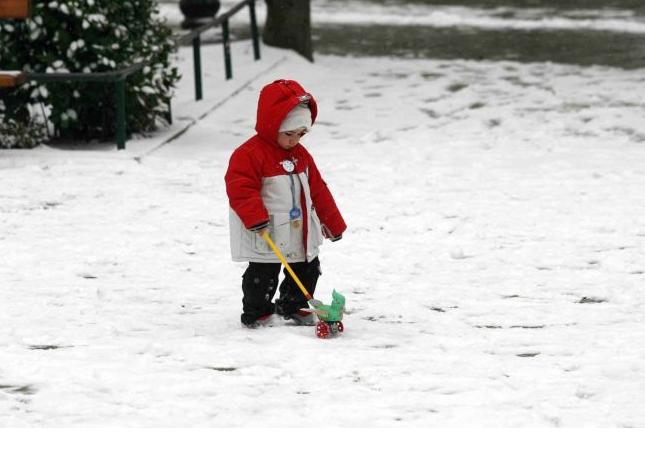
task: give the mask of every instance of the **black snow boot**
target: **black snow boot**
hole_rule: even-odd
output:
[[[280,294],[275,303],[275,311],[286,319],[291,319],[298,325],[314,325],[316,322],[314,315],[300,310],[309,308],[307,300],[302,292],[289,273],[284,269],[285,278],[281,283],[279,289]],[[289,264],[309,293],[313,296],[315,291],[317,280],[321,274],[319,258],[315,258],[310,262],[302,262]]]
[[[274,306],[272,300],[277,288],[280,268],[280,264],[274,263],[257,263],[251,262],[242,277],[243,305],[243,312],[241,316],[241,323],[248,327],[255,327],[259,325],[267,323],[268,317],[274,313]]]

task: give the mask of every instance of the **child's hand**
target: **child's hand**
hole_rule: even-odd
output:
[[[264,222],[262,222],[249,228],[249,230],[257,233],[260,235],[264,234],[261,232],[266,231],[267,231],[269,226],[269,222],[268,220]]]

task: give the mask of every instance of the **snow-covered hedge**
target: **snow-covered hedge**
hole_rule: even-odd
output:
[[[0,120],[0,149],[5,148],[32,148],[39,145],[46,137],[46,129],[44,124],[40,122],[31,120],[25,122],[21,122],[8,118],[4,120]]]
[[[0,21],[0,69],[39,72],[99,72],[116,70],[144,60],[152,63],[127,79],[126,101],[127,113],[127,127],[129,132],[143,132],[155,129],[168,111],[168,101],[179,75],[177,69],[170,64],[175,45],[171,38],[171,31],[159,17],[156,0],[33,0],[32,17],[25,21]],[[55,129],[55,137],[78,139],[110,139],[115,133],[114,86],[110,83],[54,83],[42,84],[30,82],[0,98],[4,102],[0,106],[0,121],[16,120],[24,126],[34,120],[33,113],[25,110],[42,109]]]

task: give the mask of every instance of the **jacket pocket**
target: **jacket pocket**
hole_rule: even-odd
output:
[[[289,250],[291,243],[291,221],[288,213],[277,213],[272,215],[273,237],[274,242],[283,253]]]
[[[279,213],[270,215],[269,230],[269,234],[274,243],[282,251],[288,250],[290,243],[290,220],[288,214]],[[267,254],[273,252],[268,244],[265,240],[255,233],[251,233],[254,237],[254,242],[253,247],[256,252],[262,254]]]
[[[315,211],[316,210],[312,208],[310,219],[311,229],[310,227],[311,234],[310,241],[312,246],[320,246],[323,242],[323,238],[321,224],[320,220]]]

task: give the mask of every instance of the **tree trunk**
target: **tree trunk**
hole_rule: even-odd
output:
[[[310,0],[266,0],[267,8],[267,18],[263,33],[263,42],[268,45],[283,48],[293,49],[301,55],[313,62],[313,52],[311,32],[311,15]]]

